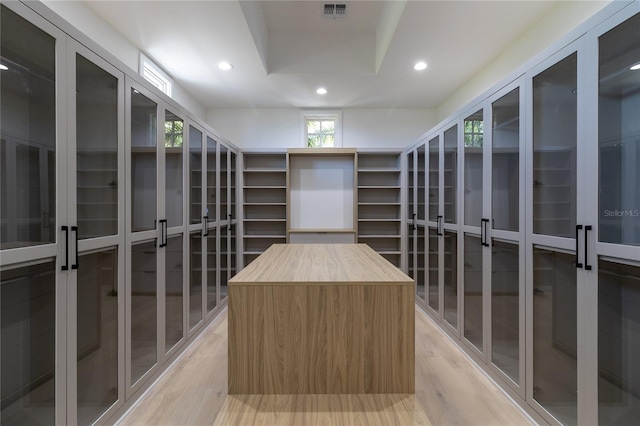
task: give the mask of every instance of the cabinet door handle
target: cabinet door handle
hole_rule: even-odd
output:
[[[166,247],[166,240],[167,234],[166,236],[167,230],[166,226],[167,222],[167,219],[162,219],[158,222],[160,222],[160,230],[161,234],[160,237],[160,241],[159,248]]]
[[[65,233],[65,263],[62,265],[61,270],[65,271],[69,269],[69,230],[68,226],[62,226],[61,229],[63,230],[61,231]]]
[[[485,247],[490,247],[490,245],[488,242],[488,227],[489,219],[483,218],[481,220],[481,245]]]
[[[438,215],[437,217],[438,221],[438,235],[440,236],[444,235],[443,230],[443,217],[442,215]]]
[[[416,222],[416,213],[414,213],[412,214],[413,230],[416,230],[417,229]]]
[[[207,236],[209,235],[208,230],[208,215],[205,215],[203,218],[203,227],[202,236],[206,237]]]
[[[582,225],[576,225],[576,235],[575,239],[576,245],[576,255],[575,253],[576,259],[576,269],[583,268],[583,264],[579,262],[579,234],[583,227]]]
[[[75,263],[71,265],[71,269],[76,270],[79,268],[79,264],[78,245],[78,227],[76,226],[71,226],[71,232],[75,232]]]
[[[589,233],[592,229],[592,225],[585,225],[584,239],[585,243],[584,248],[584,269],[587,270],[592,270],[592,265],[588,265],[588,237]]]
[[[232,215],[230,214],[228,214],[228,230],[230,231],[232,226],[231,221],[232,223]]]

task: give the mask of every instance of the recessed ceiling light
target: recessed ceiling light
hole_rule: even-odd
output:
[[[6,65],[2,64],[0,64],[0,70],[8,70],[8,67]]]
[[[316,93],[320,95],[324,95],[328,92],[327,91],[326,89],[321,87],[316,90]]]
[[[233,68],[233,65],[226,61],[223,61],[218,64],[218,68],[225,71],[230,70]]]
[[[631,66],[630,69],[631,70],[640,70],[640,63],[638,63],[636,64]]]
[[[426,62],[422,61],[418,61],[414,66],[414,69],[418,71],[419,71],[423,70],[427,68],[427,66]]]

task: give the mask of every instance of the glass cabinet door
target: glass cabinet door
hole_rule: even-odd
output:
[[[448,224],[457,224],[457,202],[458,158],[458,126],[455,125],[444,132],[444,180],[443,184],[444,198],[444,222]]]
[[[463,123],[464,139],[464,224],[477,227],[481,227],[481,222],[483,215],[483,180],[484,160],[483,156],[484,138],[484,129],[483,110],[480,110],[475,113],[465,118]]]
[[[63,143],[58,144],[59,136],[56,123],[61,117],[57,114],[59,82],[59,67],[67,59],[56,54],[57,50],[64,54],[64,43],[57,43],[64,36],[51,28],[41,29],[13,10],[22,8],[20,4],[0,4],[0,63],[7,68],[0,71],[0,250],[0,389],[1,394],[0,425],[32,425],[58,424],[66,421],[66,407],[59,391],[66,391],[65,372],[58,360],[67,348],[57,348],[63,331],[59,314],[67,309],[57,290],[66,287],[66,272],[59,272],[67,260],[64,255],[64,232],[60,233],[60,225],[66,226],[66,217],[58,217],[57,212],[66,206],[56,180],[66,180],[66,171],[58,166],[66,157]],[[19,249],[19,255],[12,256],[13,249]]]
[[[428,173],[428,195],[429,202],[428,207],[428,220],[431,222],[435,222],[439,221],[440,211],[440,144],[439,137],[436,137],[428,141],[429,158],[428,161],[429,168]]]
[[[75,86],[70,88],[70,97],[75,96],[75,101],[70,101],[69,110],[76,132],[69,137],[68,149],[75,149],[75,171],[70,167],[69,200],[72,206],[75,200],[75,226],[71,227],[71,238],[76,237],[76,250],[69,275],[68,314],[71,318],[67,337],[69,346],[77,352],[75,368],[69,367],[68,403],[67,423],[91,424],[107,413],[115,411],[124,400],[124,391],[119,385],[124,374],[124,325],[124,270],[125,234],[124,213],[125,187],[118,183],[124,181],[124,74],[77,42],[69,40],[67,47],[74,64]],[[135,171],[144,174],[142,162],[135,162]],[[153,227],[156,212],[149,212],[152,218],[146,225]],[[73,209],[69,215],[69,222],[74,223]],[[137,161],[136,153],[131,156]],[[136,214],[144,215],[136,209]]]
[[[118,81],[116,77],[78,53],[76,57],[76,172],[78,237],[82,239],[114,235],[118,233],[119,190],[118,161]],[[140,169],[145,166],[138,162],[139,157],[133,156],[136,166],[136,173],[143,173]],[[155,212],[151,212],[151,225],[155,219]],[[143,215],[137,208],[135,214]],[[153,163],[151,173],[156,170]]]
[[[202,223],[203,219],[202,192],[202,178],[203,156],[202,152],[203,144],[203,133],[193,126],[189,126],[189,192],[190,196],[189,203],[190,224]]]
[[[425,146],[421,145],[417,150],[417,167],[416,174],[417,180],[416,184],[417,206],[417,219],[424,222],[426,214],[426,208],[425,201],[426,193],[425,189],[426,181],[426,159]]]
[[[0,218],[0,246],[1,250],[55,243],[57,234],[56,201],[58,197],[56,182],[57,147],[56,110],[57,97],[56,92],[56,38],[32,24],[4,5],[0,5],[1,33],[0,39],[2,56],[0,60],[7,69],[1,71],[0,86],[1,91],[0,142],[1,149],[0,164],[1,181]]]
[[[230,196],[229,193],[229,149],[224,145],[220,144],[220,217],[220,221],[225,221],[229,219],[230,212],[229,207]]]
[[[524,271],[521,271],[521,260],[524,255],[523,245],[524,225],[520,217],[521,189],[524,183],[520,152],[523,141],[521,123],[522,110],[520,107],[521,87],[506,87],[491,104],[491,219],[488,224],[492,236],[490,246],[491,281],[490,306],[490,364],[507,377],[507,381],[524,397],[525,391],[521,385],[524,368],[524,358],[521,353],[525,339],[523,315],[524,297]]]
[[[410,151],[407,155],[407,219],[413,222],[416,218],[415,201],[415,171],[416,167],[414,163],[415,155],[414,151]]]
[[[184,171],[183,167],[184,159],[184,120],[169,110],[165,110],[165,124],[164,128],[165,134],[164,142],[165,162],[165,209],[164,218],[166,219],[168,227],[175,227],[183,225],[184,187]]]
[[[206,139],[207,166],[206,185],[206,204],[205,213],[211,223],[216,221],[217,180],[217,142],[208,135]]]
[[[189,257],[190,261],[189,280],[189,307],[188,322],[189,330],[194,329],[203,319],[203,272],[202,268],[203,260],[202,250],[203,244],[201,230],[190,234],[189,239]]]
[[[424,302],[426,301],[426,287],[425,254],[426,241],[425,238],[425,227],[421,225],[418,225],[416,231],[416,250],[415,278],[417,290],[417,297]]]
[[[183,304],[184,296],[183,288],[184,276],[184,242],[183,234],[177,234],[167,238],[165,262],[165,345],[164,352],[167,353],[184,338],[183,322],[184,314]]]
[[[533,87],[533,233],[568,238],[575,238],[576,212],[576,184],[577,106],[576,86],[577,82],[577,53],[571,55],[534,77]]]
[[[528,290],[528,296],[532,298],[533,347],[528,349],[532,354],[532,369],[531,392],[533,400],[549,414],[563,424],[576,424],[578,420],[577,399],[577,366],[578,352],[577,333],[578,291],[576,239],[576,201],[577,95],[577,65],[578,53],[574,52],[554,63],[532,77],[533,94],[532,143],[532,157],[528,159],[532,165],[532,185],[530,199],[532,236],[527,244],[532,246],[532,288]]]
[[[157,103],[150,99],[135,88],[131,88],[131,224],[132,232],[155,230],[157,225],[157,193],[158,189],[157,176]]]
[[[596,257],[584,259],[590,264],[597,279],[597,324],[598,418],[599,424],[635,424],[640,415],[640,368],[637,361],[640,356],[640,272],[640,119],[640,14],[636,13],[597,38],[598,58],[598,132],[597,136],[598,184],[597,216],[593,217],[597,229]]]
[[[207,270],[206,274],[207,284],[207,313],[212,312],[218,305],[218,282],[217,273],[218,269],[217,266],[218,262],[217,257],[217,226],[208,231],[209,235],[207,237]]]
[[[56,261],[45,260],[26,266],[14,268],[3,267],[0,273],[1,330],[0,334],[1,364],[0,378],[2,387],[2,405],[0,421],[3,425],[23,425],[27,423],[37,425],[45,425],[56,424],[56,381],[61,379],[60,374],[56,367]],[[4,21],[5,8],[2,12]]]
[[[155,240],[132,244],[131,253],[131,318],[130,331],[131,335],[130,362],[130,377],[132,386],[157,363],[157,274],[157,249]]]

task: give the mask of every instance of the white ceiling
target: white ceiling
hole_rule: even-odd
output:
[[[268,108],[272,107],[331,108],[436,108],[554,6],[557,1],[445,1],[347,0],[347,17],[334,19],[322,17],[323,2],[314,0],[280,1],[211,0],[207,1],[148,1],[86,1],[91,8],[164,69],[186,90],[206,108]],[[235,66],[231,71],[220,71],[216,64],[225,59]],[[416,60],[425,60],[430,66],[422,72],[413,71]],[[320,85],[329,91],[322,97],[314,92]]]

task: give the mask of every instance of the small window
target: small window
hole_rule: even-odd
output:
[[[340,121],[341,117],[341,113],[314,113],[304,112],[302,118],[302,130],[303,146],[310,148],[321,148],[325,147],[329,148],[341,146],[341,125]]]
[[[147,81],[169,96],[171,96],[172,82],[171,78],[152,61],[141,52],[140,59],[139,72]]]
[[[484,131],[483,126],[483,122],[481,119],[479,120],[469,117],[464,122],[464,143],[465,147],[483,147],[483,135]]]

